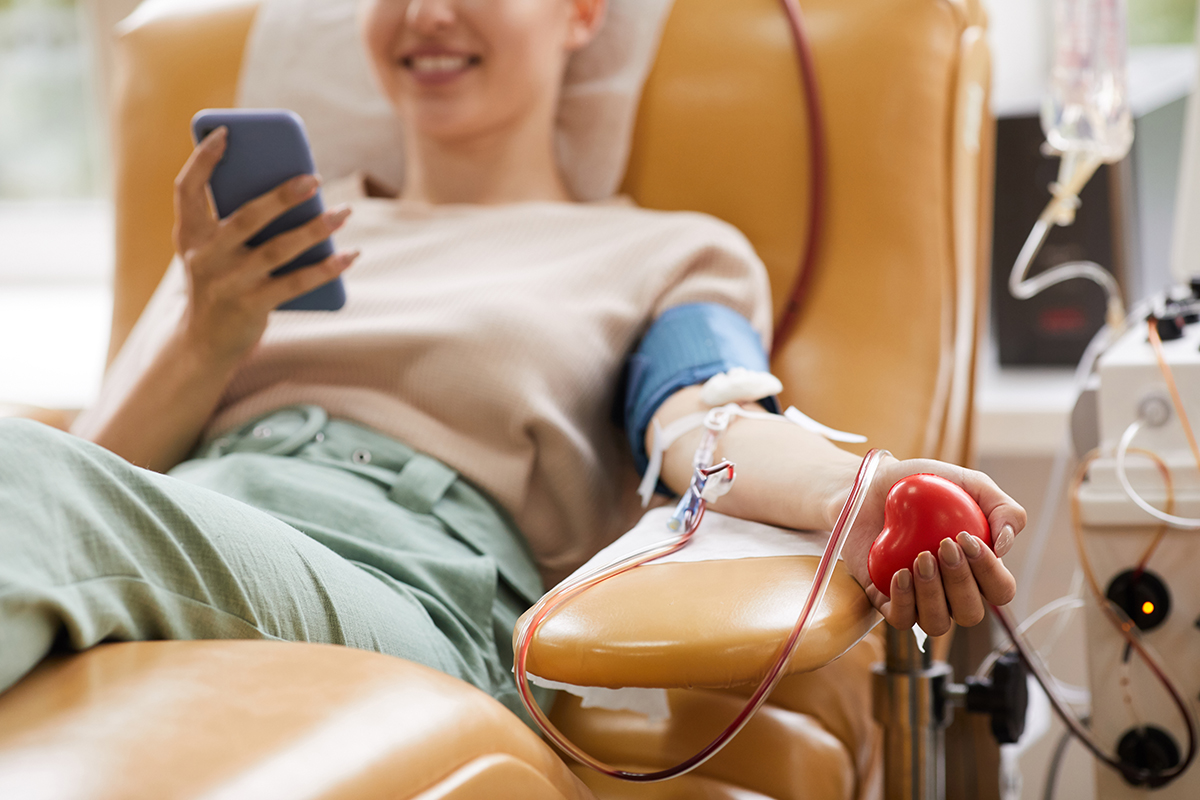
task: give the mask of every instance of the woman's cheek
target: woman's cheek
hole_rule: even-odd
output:
[[[366,48],[373,75],[387,96],[394,99],[399,77],[397,61],[393,54],[394,44],[400,34],[400,29],[403,19],[404,3],[385,0],[375,0],[360,7],[360,28],[362,40]]]

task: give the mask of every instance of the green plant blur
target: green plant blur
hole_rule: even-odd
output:
[[[1128,32],[1130,44],[1135,46],[1161,44],[1181,44],[1193,41],[1197,6],[1196,0],[1128,0]]]

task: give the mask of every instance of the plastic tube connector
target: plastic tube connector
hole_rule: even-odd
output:
[[[1172,417],[1170,399],[1160,393],[1153,393],[1142,398],[1138,405],[1137,413],[1139,419],[1145,423],[1146,427],[1153,428],[1163,427]]]

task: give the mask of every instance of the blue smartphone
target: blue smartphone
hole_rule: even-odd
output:
[[[302,120],[295,112],[279,109],[207,109],[199,112],[191,119],[194,142],[199,143],[215,129],[224,126],[228,129],[226,151],[210,177],[210,187],[218,215],[222,220],[247,202],[300,175],[315,173],[315,167]],[[313,197],[276,218],[246,243],[253,248],[281,233],[299,226],[323,213],[324,207],[319,190]],[[346,298],[343,281],[338,278],[280,306],[278,310],[316,310],[333,311],[344,307]],[[277,276],[321,261],[334,254],[332,239],[328,238],[271,273]]]

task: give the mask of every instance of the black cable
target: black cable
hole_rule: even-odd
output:
[[[1144,664],[1154,673],[1160,684],[1164,687],[1179,710],[1187,729],[1188,749],[1182,761],[1169,769],[1161,771],[1141,768],[1126,762],[1120,756],[1107,753],[1099,744],[1090,730],[1074,712],[1070,710],[1054,686],[1053,681],[1045,665],[1035,651],[1018,631],[1016,623],[1006,609],[991,605],[991,610],[1006,631],[1012,643],[1050,701],[1052,708],[1069,730],[1097,759],[1115,770],[1133,785],[1159,788],[1176,779],[1188,769],[1197,753],[1197,726],[1190,707],[1177,688],[1168,678],[1156,658],[1147,652],[1130,637],[1136,634],[1122,628],[1122,634],[1137,651]]]

